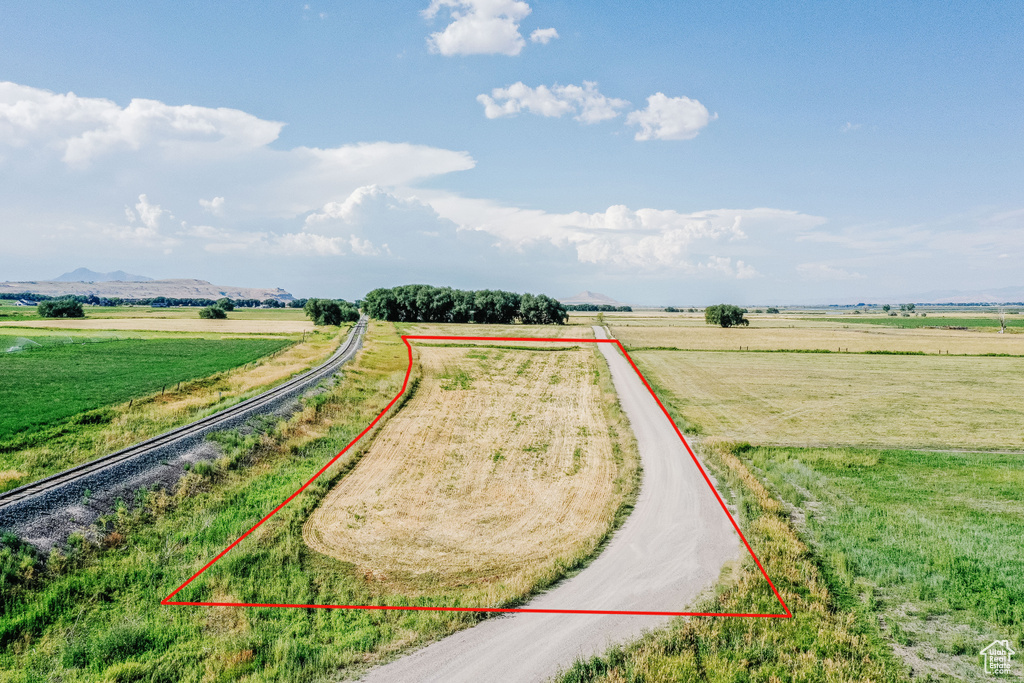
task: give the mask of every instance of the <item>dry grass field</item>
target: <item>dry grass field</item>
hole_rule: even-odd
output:
[[[1024,394],[1021,390],[1024,362],[1021,358],[844,354],[692,352],[649,350],[630,353],[664,400],[668,399],[680,414],[708,435],[760,444],[1009,449],[1019,450],[1024,441]]]
[[[632,436],[618,409],[606,366],[595,348],[526,351],[495,348],[413,347],[422,375],[412,399],[383,426],[358,466],[333,489],[303,527],[304,540],[315,550],[348,563],[384,590],[414,595],[453,589],[475,588],[490,605],[526,594],[592,553],[609,530],[618,509],[634,488],[637,462]]]
[[[874,351],[964,354],[999,354],[1024,355],[1024,333],[998,334],[995,329],[946,330],[934,329],[899,329],[879,325],[802,320],[791,318],[749,316],[751,323],[749,327],[727,329],[707,325],[701,317],[678,317],[674,318],[645,316],[641,317],[607,317],[606,321],[613,335],[629,348],[668,347],[689,350],[796,350],[815,350],[861,352]]]

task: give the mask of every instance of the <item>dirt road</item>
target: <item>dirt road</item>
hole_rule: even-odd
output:
[[[740,553],[739,538],[673,429],[635,372],[614,346],[601,344],[621,403],[634,429],[644,469],[643,482],[635,510],[601,555],[582,572],[529,602],[527,608],[657,611],[685,611],[690,602],[716,579],[723,564]],[[669,617],[606,615],[579,615],[519,613],[490,619],[370,672],[362,680],[369,682],[421,681],[469,682],[492,681],[527,682],[544,681],[580,657],[601,653],[611,644],[626,641],[666,622]],[[601,328],[594,328],[599,338],[605,337]]]

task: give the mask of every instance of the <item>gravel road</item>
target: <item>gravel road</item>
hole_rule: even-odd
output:
[[[621,403],[635,433],[645,473],[636,508],[599,557],[582,572],[529,602],[526,608],[656,611],[685,611],[696,596],[715,581],[724,562],[738,556],[742,546],[734,529],[673,429],[629,363],[613,345],[601,344]],[[496,681],[523,682],[543,681],[571,665],[576,658],[602,653],[612,644],[626,641],[667,622],[670,617],[513,613],[484,621],[386,665],[370,670],[362,680],[369,682],[424,681],[465,682]],[[598,338],[605,338],[602,328],[594,328]]]

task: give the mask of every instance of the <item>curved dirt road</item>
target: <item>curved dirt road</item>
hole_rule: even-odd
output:
[[[645,474],[635,510],[600,555],[582,572],[529,602],[526,608],[658,611],[685,611],[693,599],[716,579],[723,564],[738,554],[741,547],[737,534],[667,419],[626,359],[611,344],[600,344],[611,370],[615,387],[636,436]],[[513,613],[484,621],[386,665],[373,669],[362,680],[369,682],[422,681],[466,682],[495,681],[526,682],[542,681],[570,665],[578,657],[602,653],[610,645],[639,636],[643,630],[663,625],[670,617],[639,616]],[[594,328],[599,339],[605,336],[601,328]]]

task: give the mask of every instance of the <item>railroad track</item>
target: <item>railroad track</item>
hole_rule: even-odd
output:
[[[159,456],[187,449],[203,439],[210,432],[237,426],[253,416],[271,410],[335,372],[338,368],[353,357],[360,347],[368,323],[364,316],[357,324],[337,351],[323,364],[263,393],[207,417],[121,450],[0,494],[0,527],[17,524],[25,514],[42,513],[88,495],[87,482],[101,483],[120,472],[125,475],[137,474],[140,469],[160,465]]]

